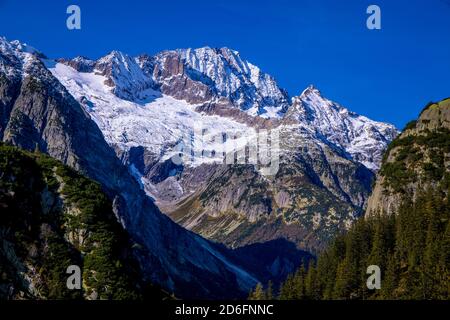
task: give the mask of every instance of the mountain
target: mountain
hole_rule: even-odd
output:
[[[342,149],[351,159],[361,163],[373,171],[377,171],[381,162],[383,151],[392,140],[398,135],[398,131],[391,125],[384,123],[374,121],[350,111],[344,107],[323,97],[319,90],[313,86],[309,86],[300,96],[293,98],[293,106],[289,110],[285,118],[297,121],[306,127],[314,130],[317,137],[326,143],[330,143],[337,147]]]
[[[168,296],[140,279],[139,266],[132,253],[133,242],[117,221],[112,209],[112,204],[102,191],[99,184],[82,176],[54,159],[38,152],[30,153],[17,148],[0,144],[0,209],[0,243],[2,244],[0,252],[0,299],[142,299],[146,298],[161,299]],[[66,269],[71,265],[78,265],[83,273],[82,290],[69,290],[66,286]]]
[[[403,131],[390,145],[384,156],[382,168],[379,172],[373,192],[368,202],[367,215],[379,213],[384,214],[391,214],[397,210],[403,196],[407,195],[414,199],[419,192],[430,187],[435,187],[441,184],[446,185],[450,183],[449,162],[448,155],[450,151],[449,146],[450,137],[449,133],[450,127],[450,99],[445,99],[439,102],[427,105],[421,113],[417,121],[410,122]]]
[[[0,133],[4,141],[27,150],[40,150],[99,182],[112,202],[114,211],[122,226],[137,244],[134,254],[140,263],[144,277],[181,297],[232,298],[242,296],[260,280],[285,276],[299,264],[298,254],[310,260],[310,252],[319,252],[336,233],[346,229],[363,213],[382,151],[397,132],[393,126],[376,122],[355,114],[323,97],[313,86],[292,99],[271,77],[230,49],[181,49],[134,57],[115,51],[97,60],[81,57],[53,60],[26,45],[0,39]],[[255,265],[264,250],[275,252],[274,244],[281,247],[256,270]],[[223,158],[234,153],[244,154],[245,161],[226,163]],[[256,163],[249,163],[253,146],[258,146]],[[259,145],[267,131],[270,135],[268,148]],[[268,163],[261,160],[265,155],[272,158]],[[209,242],[195,233],[218,242]]]
[[[184,49],[162,52],[151,58],[143,56],[137,58],[143,70],[154,78],[162,93],[194,104],[217,101],[221,98],[226,98],[231,102],[232,106],[239,109],[252,116],[258,115],[265,118],[281,116],[289,106],[287,93],[279,88],[273,77],[263,72],[256,66],[242,59],[237,51],[226,48],[214,49],[206,47],[195,49]]]
[[[79,57],[71,60],[61,59],[56,64],[47,60],[47,68],[83,106],[101,130],[105,138],[145,191],[165,213],[184,227],[230,247],[237,247],[283,238],[291,241],[303,249],[317,251],[336,233],[347,228],[363,211],[370,191],[373,174],[378,168],[382,151],[398,132],[392,125],[376,122],[358,115],[323,97],[316,88],[311,87],[290,101],[287,92],[280,88],[273,78],[240,57],[238,53],[227,48],[215,49],[207,48],[183,49],[162,52],[153,56],[143,55],[133,58],[119,52],[113,52],[95,61]],[[224,164],[219,144],[224,142],[225,135],[235,146],[233,151],[248,153],[248,148],[258,139],[259,131],[274,131],[279,137],[280,169],[274,177],[268,177],[259,169],[252,165]],[[184,161],[174,161],[181,149]],[[198,142],[198,132],[207,137]]]
[[[280,157],[279,169],[275,175],[267,177],[250,165],[218,165],[214,167],[205,165],[192,169],[184,169],[178,181],[172,181],[172,189],[175,183],[183,190],[191,188],[194,192],[182,196],[177,203],[167,199],[158,202],[159,206],[175,220],[184,226],[206,237],[226,244],[232,248],[282,238],[289,240],[303,249],[316,252],[322,248],[333,235],[348,228],[362,212],[362,208],[369,195],[373,173],[362,165],[336,155],[327,145],[310,139],[310,136],[294,135],[290,130],[280,133],[283,151]],[[167,179],[157,185],[166,183]],[[170,189],[165,185],[164,190]]]
[[[398,132],[392,125],[376,122],[355,114],[323,97],[317,89],[310,87],[290,102],[287,93],[278,86],[273,78],[241,58],[237,52],[226,48],[216,49],[206,48],[163,51],[153,56],[143,55],[133,58],[116,51],[96,61],[80,57],[70,60],[59,59],[57,64],[47,62],[50,71],[84,107],[101,130],[105,138],[146,192],[166,214],[183,226],[210,239],[235,247],[282,238],[288,239],[304,249],[315,251],[321,248],[335,232],[348,228],[363,211],[369,194],[373,172],[378,169],[382,151]],[[227,134],[236,137],[245,137],[247,144],[236,148],[244,151],[257,137],[260,130],[275,130],[280,138],[280,169],[276,176],[269,178],[250,165],[224,165],[215,152],[217,138]],[[179,163],[172,161],[187,139],[197,157],[191,161]],[[197,127],[208,132],[209,140],[197,143],[191,132]],[[217,156],[203,156],[206,149]]]
[[[84,109],[52,74],[41,61],[42,57],[26,51],[2,38],[0,42],[0,135],[3,141],[27,150],[38,149],[100,183],[112,203],[114,214],[133,239],[139,245],[134,247],[134,253],[141,267],[143,280],[150,280],[181,297],[235,297],[244,296],[257,280],[228,258],[228,251],[180,227],[161,213],[127,169],[123,166],[111,147],[107,144],[99,128]]]
[[[355,222],[347,233],[337,236],[318,257],[316,264],[311,264],[307,272],[302,268],[288,278],[281,286],[279,298],[283,300],[298,299],[327,299],[444,300],[448,300],[450,296],[449,278],[450,272],[450,99],[445,99],[439,102],[428,104],[421,113],[417,121],[410,122],[403,131],[389,146],[385,154],[367,210],[365,217]],[[379,266],[381,274],[380,290],[369,290],[366,283],[368,278],[366,274],[367,266]]]

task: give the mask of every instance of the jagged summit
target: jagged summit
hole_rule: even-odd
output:
[[[180,49],[164,51],[153,56],[143,55],[132,57],[115,50],[97,60],[93,60],[79,56],[69,60],[61,59],[57,61],[74,68],[78,72],[104,76],[104,84],[120,99],[142,103],[161,94],[195,105],[214,103],[220,99],[228,101],[229,107],[238,109],[252,117],[279,119],[283,122],[293,123],[316,133],[316,138],[324,140],[340,148],[351,158],[362,163],[371,170],[378,170],[382,152],[388,144],[398,133],[394,126],[374,121],[350,111],[346,108],[324,97],[318,88],[311,84],[298,96],[293,97],[290,102],[288,93],[279,87],[274,78],[263,72],[256,66],[243,59],[238,52],[229,48],[213,48],[207,46],[196,49]],[[15,58],[19,56],[18,63],[25,63],[24,55],[34,55],[38,50],[16,41],[10,43],[2,37],[0,42],[4,52],[17,52],[9,55]]]
[[[152,87],[177,98],[194,103],[210,102],[222,98],[228,99],[232,105],[244,111],[251,116],[260,116],[266,118],[281,118],[289,105],[287,92],[279,87],[274,78],[263,72],[259,68],[240,57],[239,52],[225,47],[221,48],[202,47],[195,49],[180,49],[163,51],[153,56],[143,54],[133,58],[119,51],[114,51],[92,63],[92,60],[79,57],[69,60],[61,59],[60,62],[70,65],[80,72],[92,72],[96,69],[109,78],[107,85],[114,87],[124,87],[116,91],[128,100],[133,98],[128,91],[134,87],[130,82],[137,82],[138,89],[147,88],[153,80]]]
[[[320,91],[315,85],[311,84],[306,88],[304,89],[300,95],[301,96],[305,96],[311,94],[316,94],[321,95],[321,93]],[[297,97],[293,97],[294,99]]]
[[[149,253],[138,253],[148,277],[153,278],[169,289],[187,294],[180,286],[187,277],[203,296],[215,291],[225,295],[230,288],[247,292],[260,278],[229,257],[230,252],[184,230],[158,211],[157,205],[182,226],[223,244],[237,246],[284,238],[307,250],[318,248],[331,236],[349,226],[362,209],[367,199],[373,174],[368,168],[376,169],[378,158],[391,137],[393,127],[355,114],[326,98],[314,87],[309,87],[291,101],[287,92],[280,88],[273,78],[229,48],[209,48],[169,50],[157,54],[132,57],[116,50],[95,61],[81,56],[70,60],[41,59],[22,46],[2,39],[0,45],[0,99],[7,111],[1,119],[0,128],[5,140],[30,150],[36,147],[80,171],[85,172],[111,190],[120,221]],[[225,165],[217,152],[202,152],[218,149],[223,141],[213,139],[200,142],[192,138],[192,130],[199,125],[212,137],[224,138],[224,133],[236,135],[236,148],[242,148],[256,141],[258,129],[272,129],[279,134],[280,163],[276,175],[267,179],[256,165],[241,164]],[[180,153],[179,145],[185,143],[191,145],[194,155],[203,155],[177,166],[171,159]],[[272,270],[272,263],[289,272],[290,261],[279,260],[264,263],[263,269]]]
[[[337,103],[325,98],[317,88],[311,85],[303,91],[301,95],[293,98],[293,105],[286,116],[290,119],[294,119],[303,126],[307,126],[316,132],[318,137],[332,143],[338,147],[343,149],[350,157],[357,161],[362,163],[371,170],[377,170],[381,161],[383,151],[389,142],[393,140],[398,133],[397,129],[392,125],[375,121],[351,111]]]
[[[194,49],[181,49],[173,51],[169,51],[156,55],[156,61],[161,66],[168,63],[173,64],[172,60],[182,61],[184,67],[182,71],[188,77],[209,87],[213,95],[227,98],[237,107],[249,114],[254,116],[271,117],[280,117],[284,112],[288,105],[288,96],[286,92],[278,86],[274,78],[260,70],[259,68],[247,61],[242,59],[238,52],[228,48],[213,49],[208,47]]]
[[[112,139],[106,141],[108,132],[98,123],[110,121],[109,114],[96,113],[92,110],[109,112],[122,107],[129,111],[135,111],[134,117],[125,117],[121,113],[118,118],[122,122],[122,129],[136,124],[131,120],[139,119],[142,106],[119,97],[104,81],[108,78],[97,71],[81,72],[65,64],[52,61],[41,61],[31,53],[26,52],[1,38],[0,43],[0,105],[2,109],[0,120],[0,136],[2,141],[33,152],[36,148],[100,183],[112,202],[115,216],[138,246],[134,249],[143,270],[140,276],[150,279],[181,297],[214,298],[245,296],[258,280],[228,254],[234,254],[184,229],[162,214],[142,189],[112,148]],[[114,55],[104,65],[118,81],[135,72],[134,60]],[[93,105],[91,110],[82,108],[82,100]],[[149,133],[153,128],[149,125],[141,136],[152,137]],[[131,84],[135,85],[136,78],[130,78]],[[155,115],[162,115],[161,108]],[[52,203],[45,201],[46,208]],[[99,106],[99,100],[105,104]],[[170,131],[165,127],[164,132]]]

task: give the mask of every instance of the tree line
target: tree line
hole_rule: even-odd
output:
[[[259,283],[250,294],[249,299],[311,300],[334,299],[450,299],[450,293],[450,201],[448,184],[440,184],[440,186],[420,192],[414,200],[405,197],[396,214],[382,215],[375,213],[357,221],[348,232],[337,237],[324,252],[319,255],[316,261],[311,261],[309,266],[303,265],[283,282],[275,295],[271,283],[264,287]],[[377,290],[368,290],[366,283],[369,276],[366,272],[368,265],[378,265],[381,271],[381,288]]]

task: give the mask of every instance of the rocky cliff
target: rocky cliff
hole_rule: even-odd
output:
[[[80,172],[99,182],[112,201],[114,213],[123,226],[140,246],[137,247],[135,253],[144,272],[142,276],[157,283],[180,296],[203,297],[234,297],[246,294],[257,280],[237,265],[229,261],[224,252],[213,244],[178,226],[160,212],[151,200],[145,194],[136,180],[122,164],[110,146],[106,143],[102,134],[98,127],[88,114],[66,89],[49,71],[38,55],[0,38],[0,76],[1,136],[3,141],[28,150],[39,150],[59,160]]]
[[[377,212],[384,214],[392,214],[397,210],[401,200],[405,197],[415,198],[418,192],[428,188],[448,184],[450,180],[450,99],[445,99],[436,103],[431,103],[424,108],[417,121],[410,122],[403,131],[390,145],[384,156],[383,163],[371,196],[368,201],[367,216]]]
[[[377,122],[352,112],[322,95],[319,90],[311,86],[290,101],[287,93],[279,87],[274,79],[244,59],[236,52],[227,48],[215,49],[206,47],[197,49],[184,49],[160,52],[154,56],[142,55],[133,59],[122,53],[114,52],[96,61],[78,58],[47,66],[51,72],[84,107],[98,125],[106,139],[143,188],[170,217],[185,227],[206,237],[234,247],[281,238],[289,239],[301,248],[315,251],[320,249],[335,233],[345,229],[363,212],[370,190],[373,173],[379,168],[382,152],[398,132],[392,125]],[[259,132],[265,130],[280,133],[280,169],[274,177],[268,178],[254,165],[241,164],[225,165],[221,156],[221,144],[236,144],[235,152],[248,150],[258,138]],[[181,152],[190,160],[177,163],[170,161]],[[134,89],[138,96],[123,95],[123,87]]]

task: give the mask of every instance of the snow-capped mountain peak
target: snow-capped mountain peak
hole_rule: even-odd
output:
[[[117,96],[126,100],[141,100],[146,98],[144,92],[146,90],[152,87],[153,83],[151,79],[146,75],[135,60],[127,55],[119,51],[112,51],[111,53],[99,59],[95,64],[95,71],[108,78],[105,84],[113,88],[113,91]]]
[[[174,72],[181,73],[188,79],[208,88],[205,92],[205,99],[223,97],[227,98],[236,107],[253,116],[259,116],[267,118],[279,117],[286,110],[289,103],[287,93],[279,87],[274,79],[254,65],[241,58],[239,52],[226,48],[216,48],[205,47],[196,49],[181,49],[163,52],[157,55],[155,60],[159,70],[167,66],[172,66],[176,63],[181,64],[182,68],[174,68]],[[156,80],[161,83],[174,76],[173,73],[159,75]]]
[[[321,95],[321,93],[319,89],[312,84],[311,84],[306,88],[304,89],[300,95],[305,97],[311,94]],[[297,98],[298,97],[294,97],[293,99]]]
[[[374,121],[364,116],[359,115],[336,103],[324,97],[318,89],[311,84],[303,91],[301,95],[292,99],[292,106],[286,115],[286,118],[294,121],[315,131],[318,138],[332,144],[346,152],[351,158],[362,163],[371,170],[378,170],[383,152],[388,143],[393,140],[398,133],[397,129],[392,125],[380,122]]]
[[[143,106],[159,97],[165,97],[160,102],[179,101],[184,103],[176,103],[177,107],[188,104],[192,107],[189,112],[195,111],[195,106],[225,99],[229,108],[237,108],[254,117],[281,119],[281,123],[294,123],[310,132],[314,132],[317,139],[341,149],[348,157],[361,163],[373,170],[377,170],[385,147],[398,133],[394,126],[374,121],[350,111],[346,108],[324,97],[317,87],[309,85],[299,96],[293,97],[290,104],[288,94],[280,88],[272,77],[241,57],[239,52],[226,48],[216,48],[205,47],[196,49],[180,49],[162,52],[153,56],[144,55],[137,57],[131,57],[119,51],[114,51],[96,61],[80,56],[70,60],[61,59],[57,61],[76,70],[78,75],[67,69],[49,67],[65,86],[77,88],[90,85],[101,91],[108,91],[121,100],[135,103],[139,106]],[[24,76],[43,56],[36,49],[17,41],[10,42],[0,37],[0,69],[8,68],[12,61],[20,65]],[[114,108],[108,103],[101,102],[101,96],[83,97],[79,99],[97,100],[97,106],[101,105],[107,108]],[[79,79],[80,83],[73,83],[63,72]],[[94,115],[103,125],[109,122]],[[111,128],[115,132],[109,132],[107,136],[119,135]],[[121,137],[116,143],[130,139]],[[104,101],[113,101],[114,97],[109,97]],[[134,129],[127,127],[128,135]],[[146,136],[145,145],[151,144]],[[87,79],[95,82],[81,83]],[[10,63],[2,63],[6,58]],[[96,83],[101,78],[101,83]]]
[[[11,77],[24,77],[33,72],[36,64],[41,64],[40,58],[41,59],[46,57],[39,51],[28,45],[17,40],[9,42],[6,38],[0,37],[0,71]]]
[[[13,47],[17,50],[21,52],[28,53],[41,57],[45,56],[39,51],[33,47],[25,43],[23,43],[17,40],[15,40],[10,42],[12,46]]]

